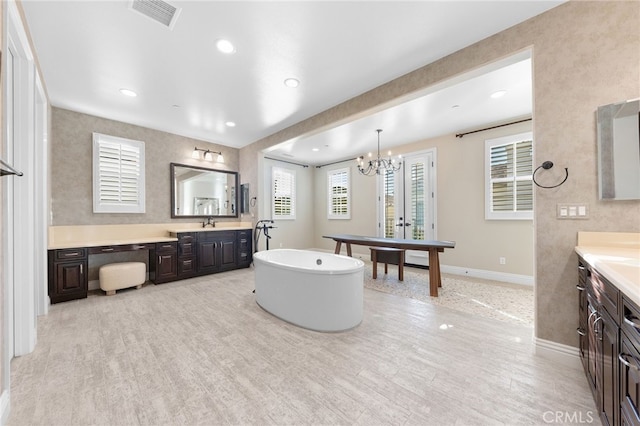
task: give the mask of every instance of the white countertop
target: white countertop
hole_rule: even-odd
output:
[[[149,224],[122,224],[49,226],[48,249],[58,249],[92,247],[132,244],[141,244],[177,241],[176,234],[182,232],[224,231],[229,230],[253,229],[251,222],[217,222],[215,228],[202,228],[202,223],[171,223]]]
[[[244,230],[253,229],[253,227],[249,225],[240,225],[236,226],[221,226],[211,227],[209,226],[205,228],[201,226],[192,228],[188,228],[168,229],[168,232],[173,235],[180,233],[203,232],[217,231]]]
[[[625,248],[606,246],[579,246],[575,248],[576,253],[582,257],[590,266],[596,269],[631,300],[638,305],[640,305],[640,248]]]

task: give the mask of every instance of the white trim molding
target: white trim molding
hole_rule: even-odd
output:
[[[565,366],[575,368],[582,371],[582,365],[580,360],[578,348],[550,341],[536,337],[534,341],[535,345],[535,354],[550,359],[555,363],[559,363]]]
[[[475,269],[455,266],[443,265],[441,263],[440,268],[441,272],[456,275],[478,278],[528,286],[534,286],[534,280],[533,276],[524,275],[485,270]]]
[[[0,396],[0,424],[5,425],[8,420],[10,412],[10,389],[5,389]]]

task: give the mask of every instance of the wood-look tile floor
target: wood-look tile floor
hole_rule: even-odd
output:
[[[252,268],[155,286],[150,284],[139,290],[124,290],[111,297],[95,294],[86,299],[53,305],[48,316],[38,318],[38,343],[34,353],[12,360],[11,412],[8,425],[123,425],[262,424],[469,425],[544,425],[564,419],[599,422],[585,377],[581,369],[561,366],[533,354],[532,328],[488,319],[407,298],[364,289],[364,320],[356,329],[340,333],[321,333],[305,330],[279,320],[257,306],[254,299]]]

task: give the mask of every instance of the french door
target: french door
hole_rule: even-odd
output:
[[[380,190],[379,236],[389,238],[395,238],[419,240],[436,240],[436,233],[435,176],[435,149],[424,151],[404,156],[401,169],[397,172],[386,172],[381,175]],[[428,266],[428,253],[424,251],[407,250],[405,257],[405,263],[423,266]]]

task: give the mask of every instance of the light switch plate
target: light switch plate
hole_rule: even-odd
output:
[[[588,219],[588,204],[584,203],[557,203],[556,215],[557,219]]]

